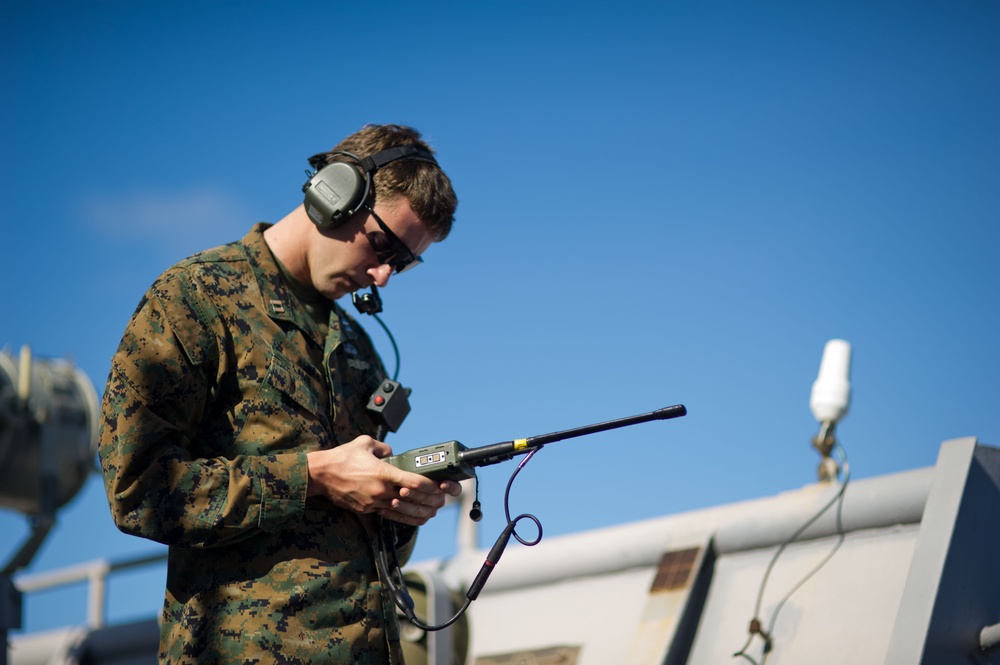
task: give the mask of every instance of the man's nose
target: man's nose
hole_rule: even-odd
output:
[[[386,286],[393,271],[392,267],[387,264],[382,264],[375,268],[372,268],[367,271],[369,275],[371,275],[375,281],[375,284],[380,288]]]

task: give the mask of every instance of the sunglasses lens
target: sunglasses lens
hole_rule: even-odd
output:
[[[401,244],[397,239],[379,231],[374,231],[366,234],[368,241],[381,264],[389,265],[397,275],[418,265],[423,260],[418,257],[413,256],[409,249]]]
[[[408,271],[413,268],[422,263],[422,258],[418,257],[413,257],[413,260],[408,261],[402,264],[396,265],[393,266],[396,274],[401,274]]]

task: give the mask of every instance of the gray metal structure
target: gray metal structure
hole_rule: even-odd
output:
[[[548,539],[535,548],[511,547],[468,614],[468,665],[499,665],[509,663],[716,665],[720,663],[935,665],[1000,663],[1000,581],[995,562],[1000,559],[1000,450],[963,437],[942,443],[936,466],[851,482],[838,503],[839,483],[823,482],[770,497]],[[79,627],[15,638],[11,651],[13,664],[156,662],[155,619],[128,627]],[[450,560],[421,562],[411,567],[411,575],[429,581],[430,602],[440,619],[477,574],[486,552],[465,546]],[[405,634],[418,654],[410,662],[456,663],[455,652],[437,636],[410,629]],[[26,591],[43,586],[43,575],[18,577],[17,584]],[[764,635],[747,630],[755,617],[770,641],[766,654]],[[826,506],[821,516],[802,530]]]
[[[29,347],[22,347],[17,363],[6,349],[0,350],[0,507],[18,510],[30,518],[30,533],[7,561],[0,563],[0,646],[6,645],[10,631],[22,627],[22,592],[12,581],[13,574],[29,565],[55,523],[56,510],[75,495],[93,470],[97,452],[98,402],[94,389],[86,375],[64,359],[34,359]],[[0,647],[0,665],[8,665],[8,650]]]

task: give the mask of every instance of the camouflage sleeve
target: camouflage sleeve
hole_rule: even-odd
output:
[[[276,531],[289,520],[302,516],[308,479],[305,452],[290,452],[271,455],[198,458],[191,453],[201,417],[207,408],[220,363],[212,315],[195,286],[184,284],[164,290],[152,289],[131,320],[113,361],[102,404],[99,451],[105,487],[114,520],[121,531],[171,545],[194,547],[220,545],[251,535],[255,530]]]
[[[418,528],[412,526],[401,524],[396,524],[396,531],[397,543],[396,548],[400,566],[404,566],[410,559],[415,548],[417,538]]]

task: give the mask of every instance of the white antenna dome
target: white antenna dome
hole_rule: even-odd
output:
[[[850,378],[851,346],[846,340],[834,339],[826,342],[817,379],[813,384],[810,401],[810,407],[815,418],[822,423],[836,423],[847,413],[851,391]]]

